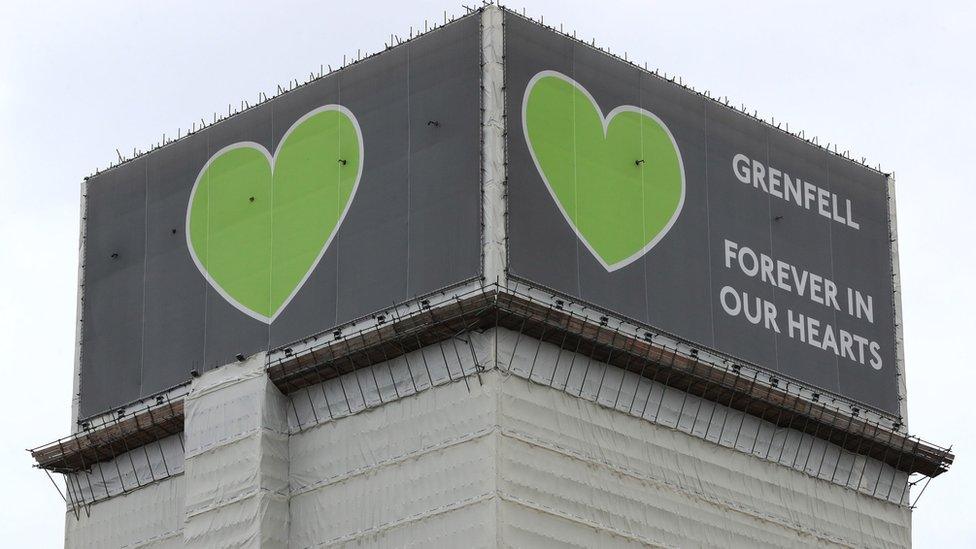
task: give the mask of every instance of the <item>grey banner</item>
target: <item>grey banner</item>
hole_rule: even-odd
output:
[[[191,369],[204,370],[233,361],[235,356],[286,344],[397,303],[480,275],[480,37],[478,17],[468,17],[302,87],[88,180],[81,378],[81,418],[93,415],[188,380]],[[328,104],[340,104],[354,114],[361,130],[364,160],[358,188],[346,215],[318,263],[290,302],[270,324],[242,313],[206,281],[187,250],[186,219],[191,190],[209,158],[226,146],[252,141],[274,152],[287,129],[306,113]]]
[[[512,275],[624,315],[680,337],[897,415],[898,404],[891,252],[885,175],[855,164],[593,48],[507,12],[505,23],[509,190],[509,270]],[[582,136],[538,162],[523,117],[537,116],[543,126],[560,116],[578,116],[580,94],[573,111],[524,105],[542,71],[554,71],[586,90],[605,117],[619,106],[651,113],[671,132],[684,172],[684,199],[673,225],[632,262],[614,269],[606,266],[582,239],[618,222],[611,214],[581,229],[568,209],[543,175],[576,174],[565,189],[582,189],[588,176],[613,197],[617,166],[602,173],[591,167],[610,160],[586,152]],[[637,157],[626,161],[630,170],[653,170],[657,167]],[[604,139],[621,130],[604,118]],[[626,217],[630,206],[621,202],[619,216]]]

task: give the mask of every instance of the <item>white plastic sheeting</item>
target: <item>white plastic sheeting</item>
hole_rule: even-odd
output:
[[[500,367],[515,375],[562,390],[570,394],[730,448],[787,466],[813,476],[856,489],[872,496],[898,503],[908,502],[907,474],[877,460],[856,455],[822,439],[790,429],[641,377],[635,373],[618,368],[531,338],[519,338],[516,333],[502,329],[497,332],[497,359]]]
[[[78,520],[69,512],[67,547],[193,547],[456,546],[647,546],[773,547],[796,546],[900,547],[910,544],[910,509],[844,487],[837,474],[817,479],[806,463],[835,458],[838,470],[852,463],[884,478],[885,471],[875,460],[846,458],[835,447],[664,387],[504,329],[468,334],[283,397],[265,375],[263,355],[209,372],[194,381],[186,401],[185,472],[95,504]],[[780,450],[810,457],[776,459]]]
[[[488,516],[480,513],[473,519],[470,507],[485,507],[481,504],[493,496],[495,398],[475,377],[468,386],[461,382],[452,383],[345,419],[327,423],[292,436],[290,441],[292,498],[291,547],[304,547],[367,539],[404,539],[400,531],[427,529],[423,524],[434,517],[452,527],[436,532],[448,539],[494,539],[487,533],[494,528]],[[435,537],[411,540],[418,546],[435,541]],[[468,518],[453,520],[449,519],[450,514]]]
[[[463,543],[470,546],[623,545],[774,547],[795,545],[908,546],[910,538],[910,510],[800,472],[805,459],[763,460],[752,446],[805,452],[811,437],[781,429],[767,430],[763,423],[719,407],[713,410],[646,381],[620,379],[621,372],[603,371],[579,354],[567,387],[539,386],[563,370],[542,367],[547,350],[535,341],[501,330],[468,335],[479,364],[490,363],[497,344],[499,366],[464,381],[442,377],[443,383],[374,408],[351,405],[352,415],[295,430],[290,438],[290,547],[409,542],[418,546]],[[329,394],[333,408],[344,407],[338,392],[316,388],[293,395],[293,401]],[[694,419],[698,415],[728,414],[725,431],[705,428]],[[657,425],[629,409],[635,393],[641,406],[657,410]],[[830,446],[814,446],[809,462],[833,451]],[[428,353],[427,369],[447,371],[435,363],[436,353]],[[868,463],[868,471],[882,471],[877,462],[860,458],[849,462]],[[749,428],[756,442],[741,443]]]
[[[228,365],[206,373],[194,381],[185,403],[186,453],[186,481],[184,541],[187,547],[287,547],[288,517],[288,433],[285,415],[286,400],[271,383],[264,371],[265,354],[257,354],[241,364]]]
[[[494,5],[485,7],[481,20],[482,32],[482,104],[483,112],[482,125],[483,147],[482,156],[483,170],[482,174],[483,200],[484,279],[488,282],[505,286],[507,252],[506,248],[505,157],[504,71],[503,16],[501,9]]]
[[[526,546],[538,538],[584,546],[605,545],[604,539],[668,546],[759,547],[833,544],[861,547],[908,546],[910,511],[760,459],[618,412],[558,391],[509,378],[501,387],[497,415],[500,432],[498,447],[498,495],[502,502],[501,535],[510,546]]]
[[[121,454],[114,459],[93,464],[88,470],[64,475],[69,499],[77,504],[81,502],[90,503],[127,492],[184,472],[184,451],[180,433],[170,436]]]
[[[77,516],[69,510],[66,517],[65,544],[66,549],[100,549],[111,548],[134,549],[170,549],[184,546],[182,530],[184,511],[185,475],[176,475],[165,480],[159,481],[132,492],[91,505],[88,513],[82,512]]]
[[[237,501],[224,502],[208,511],[186,519],[183,543],[183,547],[216,549],[227,548],[286,548],[289,516],[287,496],[262,492]]]
[[[250,436],[265,426],[277,427],[286,424],[283,410],[275,400],[280,395],[267,378],[265,371],[265,354],[259,353],[240,363],[234,363],[207,372],[193,381],[190,392],[185,401],[186,447],[187,460],[213,448]]]
[[[888,225],[891,248],[892,276],[894,299],[894,313],[896,364],[898,376],[899,414],[905,429],[908,429],[907,381],[906,377],[902,304],[901,274],[899,257],[897,224],[896,187],[894,175],[889,173],[886,180],[888,199]]]
[[[347,375],[302,390],[292,396],[289,413],[291,432],[325,421],[357,413],[438,385],[462,379],[462,375],[497,366],[503,372],[558,389],[575,396],[719,444],[888,501],[905,503],[909,496],[907,474],[877,460],[857,455],[816,437],[766,421],[647,379],[619,368],[529,337],[522,337],[506,328],[479,333],[471,333]]]
[[[83,323],[82,318],[84,310],[83,304],[84,266],[86,259],[85,253],[86,249],[85,242],[87,230],[87,199],[88,183],[84,179],[80,186],[80,198],[78,256],[76,301],[76,317],[75,324],[76,328],[72,383],[72,400],[70,432],[75,433],[80,430],[79,420],[80,410],[81,366],[81,347]]]
[[[470,383],[467,377],[493,362],[491,356],[493,339],[482,334],[470,333],[444,341],[387,361],[333,378],[325,382],[298,391],[291,396],[287,414],[290,428],[292,432],[327,421],[358,413],[417,393],[435,386],[458,381],[466,385]]]

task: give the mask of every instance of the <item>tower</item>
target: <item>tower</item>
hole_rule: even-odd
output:
[[[936,476],[948,468],[952,454],[908,435],[900,332],[893,182],[891,178],[511,11],[490,6],[401,42],[88,179],[84,185],[76,432],[33,451],[39,466],[65,475],[69,502],[66,546],[119,546],[514,545],[909,545],[909,476]]]

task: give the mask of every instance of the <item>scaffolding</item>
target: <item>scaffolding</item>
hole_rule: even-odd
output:
[[[484,371],[494,368],[700,438],[905,506],[914,507],[924,487],[912,502],[908,488],[946,472],[954,460],[951,451],[909,435],[900,419],[802,382],[573,300],[541,287],[513,279],[506,287],[475,282],[446,289],[373,314],[367,318],[267,351],[267,375],[292,402],[292,412],[299,428],[353,413],[352,394],[365,410],[444,383],[477,381]],[[163,456],[162,440],[176,436],[182,448],[183,401],[160,394],[142,409],[130,410],[47,445],[30,450],[38,468],[64,475],[67,489],[63,497],[76,514],[96,501],[133,490],[171,474],[170,467],[156,475],[147,452],[148,473],[136,474],[132,454],[154,444]],[[478,357],[470,335],[494,329],[505,329],[514,335],[507,364],[496,347],[495,364]],[[396,359],[405,360],[410,383],[384,399],[377,378]],[[433,346],[458,369],[433,374],[424,354],[414,352]],[[132,473],[117,470],[122,485],[99,491],[89,483],[108,467],[133,469]],[[297,398],[326,399],[323,416],[300,417],[294,403]],[[788,446],[784,435],[775,447],[769,428],[797,433],[800,438]],[[324,384],[336,384],[345,408],[329,403]],[[661,408],[666,398],[677,398],[677,413],[665,413]],[[867,457],[883,465],[870,469]],[[515,354],[529,358],[515,362]],[[828,448],[835,457],[827,460]]]
[[[81,431],[48,444],[30,450],[36,466],[48,473],[61,473],[66,487],[64,492],[54,483],[60,494],[76,517],[83,510],[88,513],[92,503],[129,492],[182,471],[182,465],[167,460],[163,441],[169,439],[178,441],[181,452],[184,446],[183,432],[184,420],[183,398],[171,399],[169,393],[160,393],[139,408],[123,408],[114,414],[106,414],[84,422]]]

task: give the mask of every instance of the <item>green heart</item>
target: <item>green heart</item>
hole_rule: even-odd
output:
[[[324,254],[349,209],[358,187],[363,167],[363,142],[360,128],[354,114],[339,105],[327,105],[307,113],[292,125],[284,135],[273,156],[262,146],[253,142],[240,142],[224,148],[212,156],[200,171],[190,195],[186,224],[187,245],[194,262],[211,285],[230,303],[246,314],[270,324],[300,289]]]
[[[523,97],[522,116],[524,135],[537,169],[568,223],[598,261],[610,272],[624,267],[642,256],[661,240],[674,224],[682,208],[685,194],[685,176],[679,148],[666,125],[652,113],[634,106],[621,106],[613,109],[605,118],[593,97],[579,83],[556,71],[541,71],[530,80]]]

